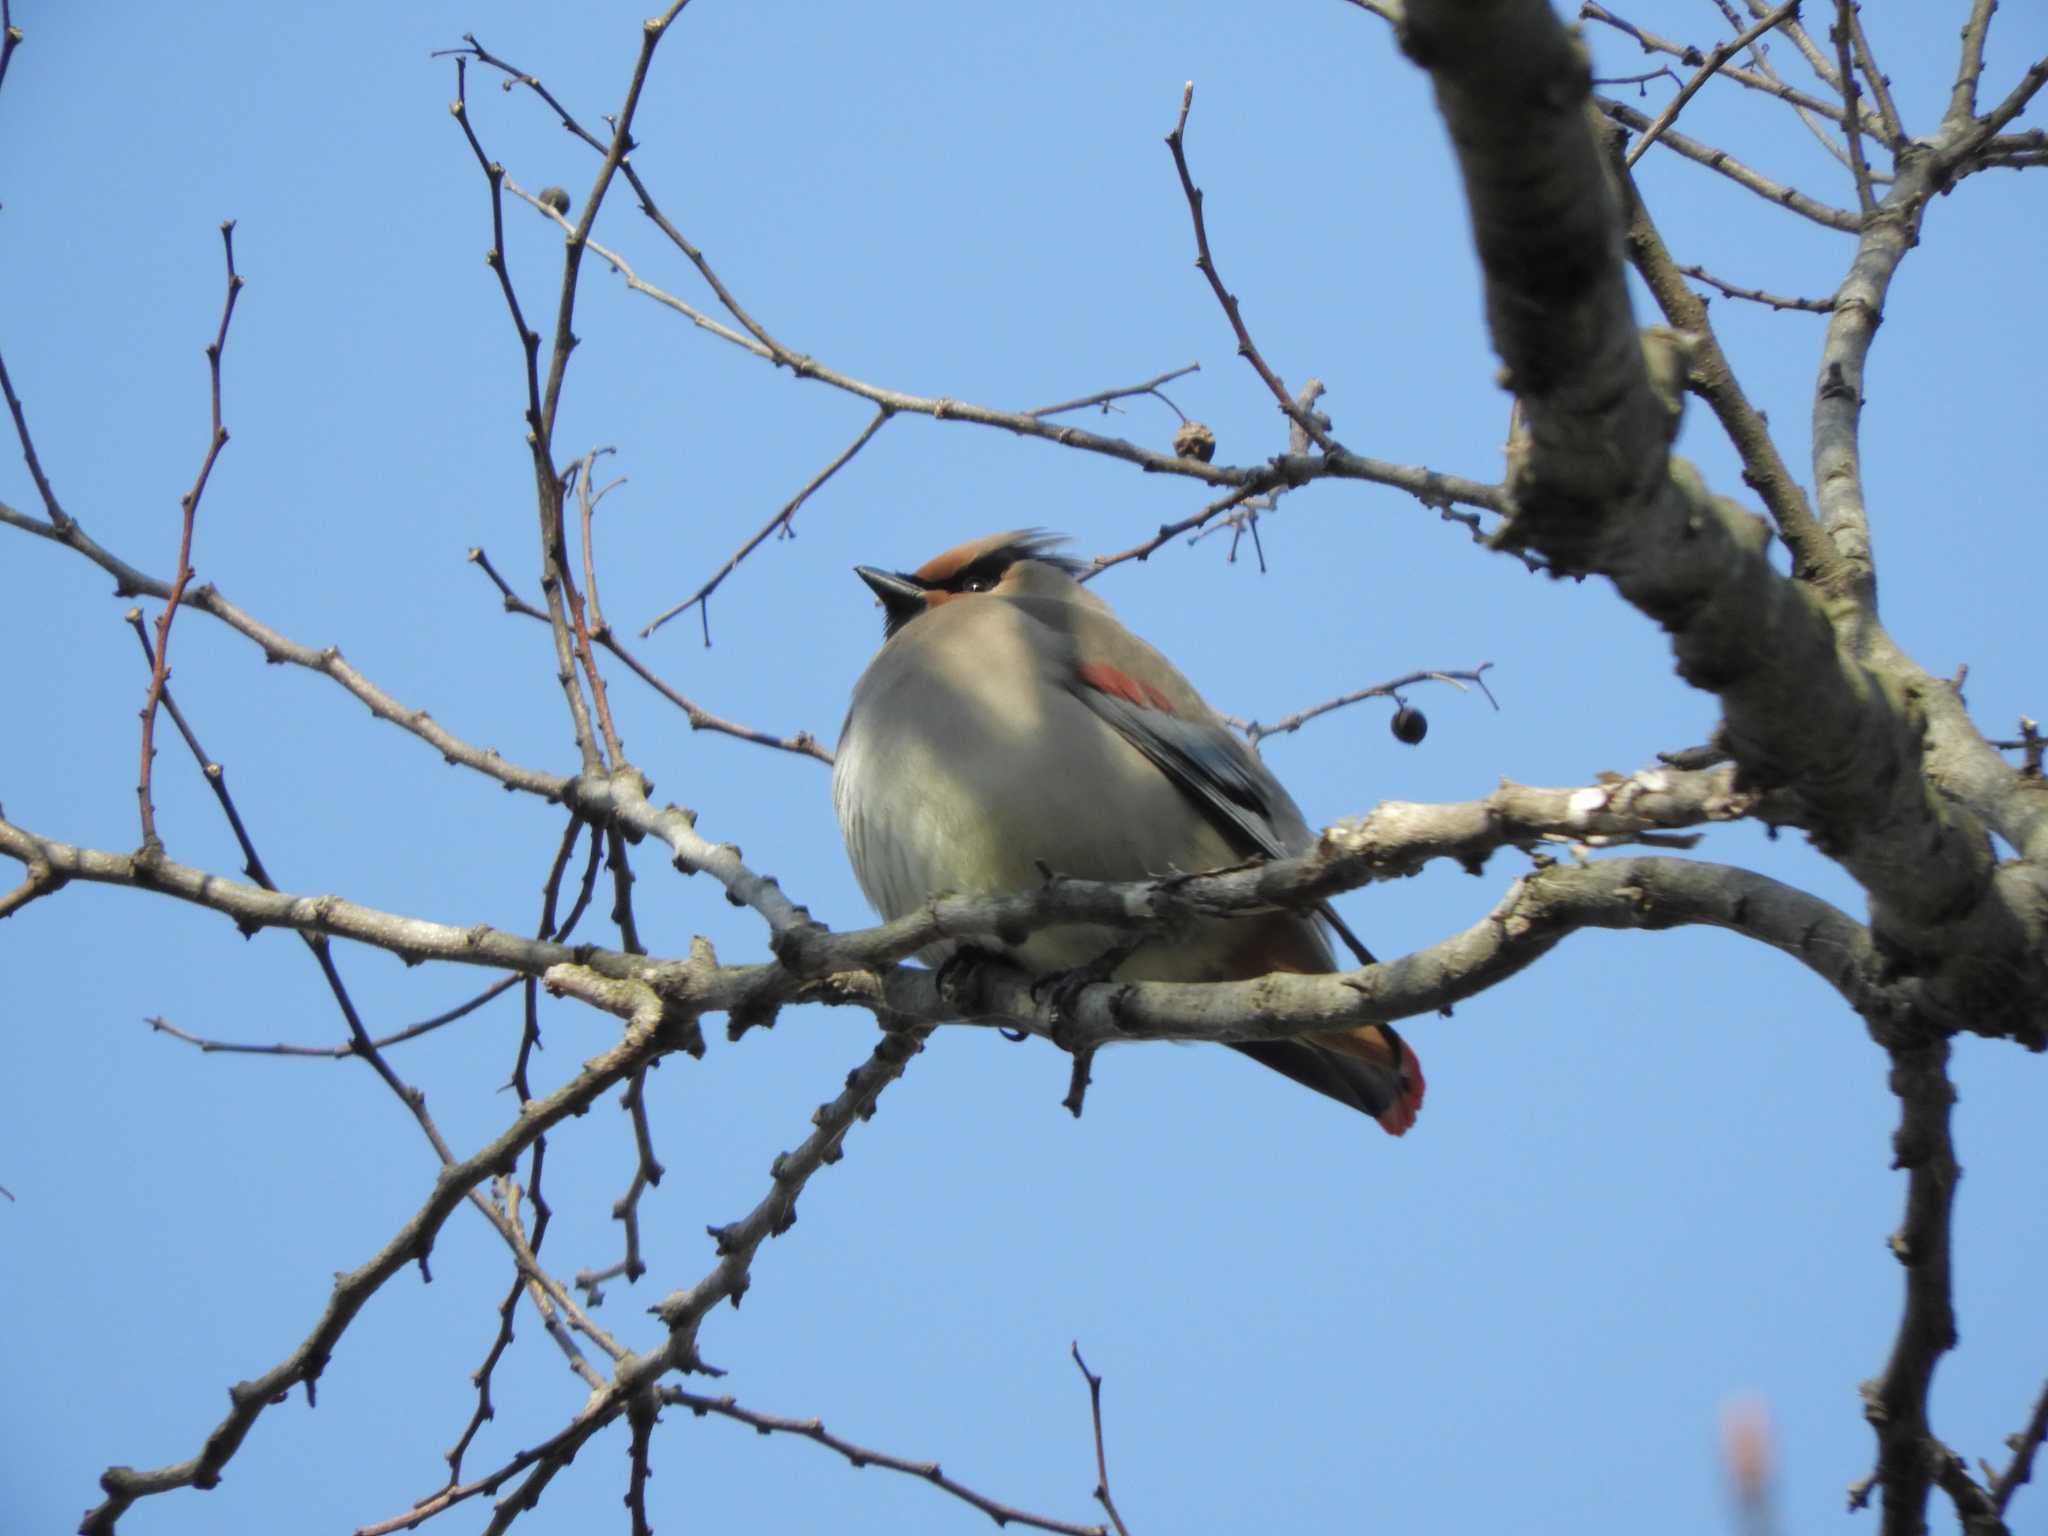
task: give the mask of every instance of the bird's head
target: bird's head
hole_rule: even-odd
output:
[[[893,572],[870,566],[855,567],[855,572],[877,596],[885,610],[885,637],[891,637],[920,615],[957,599],[984,595],[1072,597],[1081,592],[1074,578],[1086,567],[1082,561],[1053,552],[1066,538],[1040,528],[993,534],[956,546],[909,572]]]

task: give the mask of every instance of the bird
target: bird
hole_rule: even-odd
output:
[[[1058,552],[1065,539],[1041,529],[996,533],[961,544],[907,572],[855,567],[884,609],[884,643],[856,683],[835,756],[833,800],[861,891],[886,920],[914,911],[937,893],[994,894],[1038,889],[1048,869],[1069,878],[1121,882],[1302,853],[1314,840],[1300,809],[1277,779],[1160,652],[1122,626],[1107,603],[1078,580],[1083,564]],[[1335,970],[1325,911],[1194,920],[1180,930],[1141,942],[1110,973],[1117,980],[1215,981]],[[1426,1085],[1414,1052],[1388,1024],[1371,1024],[1287,1040],[1234,1043],[1234,1049],[1403,1135],[1414,1123]],[[1059,924],[1014,944],[990,945],[1039,977],[1072,972],[1111,953],[1119,936],[1104,927]],[[926,964],[940,965],[956,948],[947,940],[919,952]]]

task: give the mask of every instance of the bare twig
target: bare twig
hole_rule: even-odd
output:
[[[443,1164],[453,1161],[453,1155],[425,1107],[424,1098],[400,1079],[370,1035],[336,963],[327,935],[302,929],[300,934],[323,977],[348,1029],[347,1047],[335,1055],[361,1058],[412,1114]],[[160,696],[222,809],[243,854],[245,871],[261,890],[278,892],[230,793],[224,767],[207,755],[189,722],[175,704],[166,685]],[[152,655],[150,641],[139,610],[130,610],[128,618],[153,674],[163,672],[160,652]],[[219,1043],[204,1041],[158,1019],[151,1019],[151,1027],[207,1051],[232,1049]],[[295,1053],[281,1046],[274,1050],[250,1049],[244,1053],[283,1055]],[[416,1027],[399,1035],[406,1040],[427,1030]],[[456,1011],[455,1017],[469,1011],[469,1005]]]
[[[1850,19],[1855,0],[1837,0],[1837,19],[1829,34],[1836,47],[1839,75],[1845,108],[1852,120],[1857,116],[1860,92],[1851,56],[1852,49]],[[1852,173],[1861,210],[1866,220],[1877,206],[1860,133],[1849,132],[1845,135]]]
[[[1201,369],[1198,361],[1158,375],[1140,384],[1102,391],[1086,396],[1035,409],[1024,414],[1034,418],[1042,418],[1084,408],[1107,405],[1117,400],[1143,395],[1154,395],[1168,405],[1184,421],[1185,417],[1160,391],[1160,386]]]
[[[264,1044],[224,1041],[195,1035],[158,1016],[145,1019],[151,1030],[187,1044],[204,1053],[265,1055],[287,1058],[341,1060],[359,1053],[353,1041],[329,1046],[307,1046],[279,1042]],[[404,1043],[458,1021],[520,983],[520,976],[505,976],[453,1008],[373,1040],[371,1044],[380,1050]]]
[[[4,396],[12,417],[25,462],[44,505],[52,527],[61,534],[71,529],[72,520],[64,511],[40,462],[26,419],[24,407],[14,390],[5,365],[4,356],[0,356],[0,394]]]
[[[1734,54],[1751,45],[1798,12],[1802,0],[1784,0],[1780,5],[1736,38],[1718,45],[1708,54],[1702,66],[1679,91],[1630,149],[1624,163],[1631,168],[1676,119],[1690,99],[1723,67]]]
[[[1080,579],[1086,581],[1114,566],[1132,560],[1143,561],[1175,537],[1201,527],[1212,519],[1244,504],[1257,493],[1242,487],[1207,505],[1195,514],[1174,523],[1161,525],[1153,537],[1115,554],[1096,556]]]
[[[1270,736],[1294,732],[1314,719],[1370,698],[1396,696],[1401,689],[1430,681],[1445,683],[1464,692],[1467,684],[1476,685],[1498,712],[1499,706],[1483,680],[1483,673],[1494,664],[1486,660],[1470,670],[1449,670],[1435,669],[1413,672],[1314,705],[1284,717],[1269,725],[1248,721],[1241,729],[1254,746]]]
[[[572,1283],[584,1292],[590,1306],[600,1305],[604,1281],[621,1276],[633,1284],[646,1272],[640,1249],[639,1204],[646,1190],[659,1184],[665,1170],[655,1153],[645,1103],[646,1073],[640,1072],[630,1078],[620,1096],[620,1107],[630,1116],[636,1152],[636,1165],[626,1194],[613,1204],[611,1216],[623,1225],[624,1254],[618,1263],[601,1269],[579,1270]]]
[[[660,1388],[661,1402],[685,1407],[698,1416],[717,1415],[749,1426],[764,1435],[779,1433],[801,1437],[837,1453],[856,1469],[877,1466],[922,1480],[989,1516],[1000,1526],[1018,1525],[1063,1536],[1105,1536],[1104,1527],[1062,1521],[995,1500],[947,1476],[936,1461],[913,1461],[851,1442],[830,1432],[818,1418],[799,1419],[765,1413],[743,1407],[730,1395],[711,1397],[672,1387]]]
[[[1823,116],[1831,118],[1847,132],[1849,120],[1839,109],[1823,113],[1802,103],[1798,98],[1804,95],[1787,86],[1771,61],[1769,49],[1760,42],[1749,49],[1755,71],[1781,99],[1791,106],[1802,124],[1822,147],[1846,168],[1849,163],[1847,152],[1822,122]],[[1733,0],[1714,0],[1731,29],[1742,30],[1742,21]],[[1882,125],[1864,120],[1859,125],[1861,131],[1875,135]],[[1724,71],[1733,79],[1735,71]]]
[[[1837,143],[1809,119],[1819,117],[1847,126],[1841,105],[1792,87],[1780,77],[1759,46],[1751,48],[1756,68],[1726,64],[1718,73],[1719,77],[1782,101],[1794,108],[1820,141],[1846,165],[1846,158]],[[1696,46],[1665,38],[1620,18],[1594,0],[1584,0],[1579,13],[1582,19],[1602,22],[1633,37],[1646,53],[1667,53],[1696,68],[1705,57]],[[1860,126],[1870,137],[1882,139],[1882,125],[1872,114],[1863,119]],[[1727,0],[1717,0],[1731,27],[1741,30],[1741,20]]]
[[[551,460],[549,401],[544,401],[539,370],[540,334],[528,324],[510,276],[504,240],[503,208],[504,168],[487,155],[471,121],[466,100],[466,56],[456,53],[457,97],[451,108],[488,183],[494,241],[485,261],[497,278],[521,346],[527,390],[527,441],[534,460],[542,546],[542,580],[557,651],[557,675],[570,716],[585,773],[598,773],[603,767],[588,707],[579,680],[575,640],[560,591],[568,578],[561,536],[562,485]],[[565,366],[570,337],[565,333],[574,301],[564,295],[563,333],[557,335],[556,362]],[[564,281],[573,289],[580,250],[573,241]],[[550,372],[550,401],[560,388],[559,372]],[[642,67],[651,42],[643,42]],[[585,208],[586,225],[595,208]],[[600,176],[601,188],[609,176]]]
[[[626,482],[624,476],[617,477],[600,488],[594,488],[593,475],[595,459],[615,452],[610,446],[591,449],[572,469],[578,497],[584,586],[589,606],[589,626],[592,637],[601,637],[609,627],[603,617],[595,568],[593,523],[597,507],[610,492]]]
[[[659,694],[684,712],[693,730],[708,730],[758,745],[807,757],[830,766],[834,755],[810,733],[802,730],[790,736],[778,736],[723,718],[701,707],[655,673],[608,630],[598,636],[598,642]],[[482,547],[473,547],[466,556],[499,588],[506,611],[545,623],[547,614],[518,596],[495,568]]]
[[[708,599],[749,554],[778,530],[793,537],[792,519],[805,502],[866,446],[896,412],[887,406],[881,406],[855,439],[796,493],[771,519],[745,541],[720,569],[686,599],[659,614],[639,631],[640,639],[648,638],[665,623],[691,608],[703,605],[706,610],[702,629],[704,645],[709,646]]]
[[[1689,277],[1713,287],[1725,296],[1762,304],[1779,311],[1789,310],[1821,314],[1830,313],[1836,305],[1833,299],[1819,300],[1775,294],[1764,290],[1737,285],[1721,278],[1697,265],[1679,264],[1676,269]]]
[[[14,51],[24,39],[24,33],[12,21],[10,0],[0,0],[0,83],[4,83],[7,68]]]
[[[2025,753],[2022,771],[2029,778],[2038,779],[2042,777],[2044,752],[2048,752],[2048,738],[2044,738],[2036,721],[2032,717],[2021,716],[2018,723],[2021,735],[2016,739],[1992,741],[1988,744],[1998,751],[2019,751]]]
[[[1685,283],[1631,175],[1621,177],[1625,248],[1629,259],[1673,327],[1693,340],[1686,384],[1705,398],[1743,461],[1743,481],[1760,495],[1794,560],[1795,576],[1831,584],[1839,577],[1839,559],[1815,517],[1803,487],[1785,463],[1763,415],[1748,398],[1719,343],[1704,300]]]
[[[1841,86],[1830,63],[1823,52],[1813,41],[1801,22],[1794,18],[1783,24],[1782,33],[1793,42],[1817,77],[1830,89],[1841,94]],[[1766,13],[1765,0],[1744,0],[1752,17],[1760,17]]]
[[[1071,1346],[1071,1355],[1089,1388],[1098,1477],[1094,1496],[1100,1502],[1119,1536],[1129,1536],[1129,1532],[1116,1507],[1109,1486],[1101,1411],[1102,1378],[1089,1370],[1079,1352],[1076,1340]]]
[[[1887,147],[1896,152],[1909,138],[1891,94],[1889,80],[1879,68],[1860,20],[1860,4],[1852,3],[1847,8],[1847,19],[1857,60],[1865,76],[1885,129]]]
[[[1958,129],[1976,115],[1978,86],[1983,70],[1985,41],[1997,0],[1972,0],[1971,10],[1962,30],[1958,69],[1944,121],[1945,128]]]
[[[588,248],[610,264],[630,289],[683,316],[696,326],[764,360],[791,367],[795,374],[898,412],[986,426],[1131,463],[1148,472],[1182,476],[1222,488],[1236,487],[1254,495],[1328,478],[1382,484],[1399,489],[1432,506],[1448,486],[1476,488],[1477,504],[1498,511],[1504,504],[1503,490],[1423,468],[1374,459],[1343,450],[1307,457],[1293,455],[1252,466],[1218,465],[1177,453],[1161,453],[1122,438],[1109,437],[1019,412],[1005,411],[953,398],[921,396],[868,383],[804,355],[774,348],[717,321],[684,300],[640,278],[626,257],[592,239]],[[571,233],[573,229],[558,213],[507,179],[506,188]]]
[[[1865,1384],[1866,1415],[1879,1442],[1875,1482],[1882,1490],[1885,1536],[1924,1529],[1927,1498],[1941,1450],[1933,1441],[1927,1415],[1929,1387],[1937,1362],[1955,1343],[1951,1230],[1954,1191],[1959,1175],[1950,1128],[1955,1093],[1947,1074],[1948,1042],[1933,1030],[1920,1029],[1890,1039],[1892,1089],[1900,1099],[1900,1126],[1894,1138],[1894,1167],[1907,1171],[1905,1216],[1890,1245],[1904,1272],[1905,1300],[1890,1358],[1880,1379]]]
[[[355,1270],[339,1275],[318,1320],[303,1341],[272,1369],[231,1389],[229,1413],[207,1437],[201,1450],[188,1460],[151,1470],[111,1467],[100,1479],[106,1499],[86,1514],[80,1536],[112,1536],[123,1513],[139,1499],[187,1486],[212,1487],[259,1417],[271,1404],[284,1401],[291,1387],[317,1380],[339,1341],[363,1306],[397,1271],[426,1255],[441,1227],[474,1187],[565,1117],[585,1111],[597,1096],[655,1055],[673,1047],[673,1038],[651,1017],[629,1031],[621,1043],[591,1060],[576,1078],[553,1093],[526,1103],[510,1126],[467,1159],[442,1169],[427,1200],[378,1253]]]
[[[2022,112],[2048,81],[2048,56],[2034,62],[2004,98],[1980,122],[1978,133],[1986,141],[1998,134]]]
[[[1766,177],[1722,150],[1667,129],[1657,141],[1664,147],[1727,178],[1765,200],[1788,209],[1827,228],[1854,234],[1860,227],[1860,216],[1831,206]],[[1635,132],[1645,132],[1651,124],[1651,118],[1611,98],[1595,96],[1595,102],[1601,112]]]
[[[1166,139],[1191,215],[1197,247],[1196,265],[1208,281],[1237,338],[1239,355],[1247,360],[1273,394],[1282,412],[1327,455],[1337,446],[1311,413],[1300,409],[1286,387],[1265,362],[1243,322],[1237,299],[1225,288],[1211,254],[1203,211],[1203,194],[1193,183],[1184,153],[1184,133],[1192,102],[1193,81],[1185,84],[1177,123]]]
[[[643,1393],[633,1400],[627,1411],[630,1430],[628,1486],[624,1501],[629,1511],[632,1536],[653,1536],[653,1528],[646,1509],[646,1485],[651,1473],[651,1447],[658,1416],[655,1397]]]
[[[193,572],[190,559],[197,512],[213,467],[229,438],[223,424],[221,393],[221,359],[229,326],[243,280],[235,270],[232,237],[235,223],[231,220],[220,225],[227,276],[226,293],[216,336],[206,349],[209,369],[211,427],[208,444],[192,488],[181,498],[181,533],[176,573],[156,626],[155,655],[141,721],[140,775],[137,788],[144,850],[160,850],[151,791],[156,714],[169,674],[168,644],[175,614]]]
[[[1086,581],[1114,566],[1133,560],[1143,561],[1178,536],[1196,531],[1214,519],[1231,513],[1271,490],[1293,489],[1305,481],[1287,479],[1274,485],[1250,484],[1207,504],[1186,518],[1160,526],[1153,536],[1119,552],[1094,557],[1082,577]],[[1504,515],[1511,509],[1506,487],[1448,475],[1419,466],[1404,466],[1399,469],[1402,488],[1426,506],[1443,511],[1461,503]],[[1297,466],[1312,472],[1316,464],[1350,462],[1353,457],[1340,448],[1335,456],[1297,457],[1272,461],[1270,468],[1292,474]]]
[[[2006,1509],[2017,1490],[2031,1480],[2033,1461],[2038,1450],[2048,1438],[2048,1385],[2044,1385],[2026,1427],[2007,1441],[2014,1460],[1992,1481],[1991,1492],[1997,1510],[2001,1513]]]

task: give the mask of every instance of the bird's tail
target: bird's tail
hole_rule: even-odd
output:
[[[1427,1086],[1415,1054],[1390,1025],[1366,1025],[1352,1031],[1293,1040],[1237,1043],[1234,1048],[1287,1077],[1376,1119],[1386,1133],[1399,1137],[1414,1125]]]

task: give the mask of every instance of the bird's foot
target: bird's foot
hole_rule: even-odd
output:
[[[1058,1026],[1073,1016],[1082,990],[1091,985],[1111,979],[1124,962],[1146,941],[1144,935],[1136,935],[1117,944],[1080,966],[1043,976],[1032,982],[1033,1000],[1050,999],[1056,1042]]]

